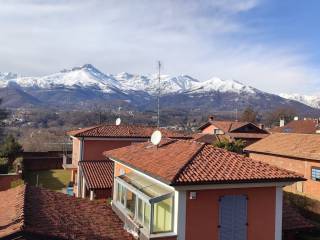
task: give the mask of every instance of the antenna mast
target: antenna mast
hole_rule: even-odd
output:
[[[160,89],[161,91],[160,87],[161,71],[161,63],[162,62],[158,61],[158,89],[157,104],[157,126],[159,129],[160,125],[160,93],[161,95]]]

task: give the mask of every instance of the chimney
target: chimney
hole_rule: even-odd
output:
[[[213,121],[214,120],[214,116],[212,115],[211,114],[208,118],[209,121]]]
[[[298,118],[300,117],[296,116],[294,117],[294,121],[296,121],[300,119]]]
[[[264,130],[265,129],[265,125],[261,123],[257,126],[261,129]]]
[[[282,117],[280,120],[280,125],[278,126],[283,127],[285,125],[285,121]]]

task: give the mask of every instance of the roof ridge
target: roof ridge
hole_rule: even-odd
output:
[[[20,188],[17,195],[17,198],[21,200],[19,201],[18,201],[16,205],[17,219],[14,220],[17,221],[21,221],[20,226],[20,231],[22,231],[25,227],[25,214],[26,198],[27,184],[23,184],[25,185],[20,186]]]
[[[202,151],[207,144],[194,141],[189,141],[190,142],[199,143],[197,144],[201,145],[199,149],[192,155],[188,161],[184,164],[183,165],[175,175],[172,181],[171,182],[171,183],[175,183],[177,178],[179,178],[180,175],[185,169],[189,164],[189,163],[193,161],[198,154]],[[189,140],[185,140],[187,141]]]
[[[96,160],[83,160],[79,161],[79,163],[94,162],[108,162],[112,160],[104,159],[98,159]]]

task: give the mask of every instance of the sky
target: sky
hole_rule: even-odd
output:
[[[127,72],[137,74],[147,74],[156,72],[158,59],[162,62],[164,73],[172,75],[187,74],[202,81],[215,76],[225,79],[233,79],[271,93],[285,93],[320,94],[320,51],[319,47],[320,37],[319,25],[320,19],[320,1],[314,0],[303,1],[299,0],[196,0],[123,0],[119,1],[107,0],[73,0],[0,0],[0,72],[14,72],[27,76],[40,76],[89,63],[94,65],[103,72],[108,73]]]

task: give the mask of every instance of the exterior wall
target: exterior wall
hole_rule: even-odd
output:
[[[131,145],[132,141],[122,141],[116,140],[118,141],[112,140],[85,140],[84,143],[84,147],[83,152],[84,150],[84,157],[83,155],[84,160],[101,160],[106,158],[103,154],[104,151],[106,151]]]
[[[115,162],[114,167],[114,177],[116,177],[120,175],[121,175],[121,171],[125,171],[123,172],[128,173],[132,171],[132,170],[120,164]]]
[[[4,191],[10,189],[11,187],[11,182],[15,181],[19,179],[21,179],[21,175],[19,174],[0,174],[0,191]]]
[[[81,155],[80,150],[81,140],[77,138],[73,138],[72,149],[72,163],[74,166],[78,166],[78,162],[80,159],[80,153]]]
[[[209,190],[202,190],[196,191],[197,195],[196,199],[190,200],[189,197],[190,191],[187,192],[186,213],[186,240],[195,240],[199,239],[204,240],[218,240],[219,228],[218,229],[219,221],[219,197],[225,195],[244,194],[248,196],[248,240],[275,240],[275,220],[276,198],[276,187],[262,187],[260,188],[229,189]]]
[[[295,193],[302,193],[312,198],[320,199],[320,182],[311,179],[311,167],[320,167],[320,162],[309,160],[305,160],[294,158],[284,157],[264,154],[256,153],[250,153],[249,156],[254,159],[268,163],[272,165],[278,166],[278,167],[293,171],[303,175],[308,181],[296,183],[286,187],[283,189]]]
[[[207,134],[213,134],[214,133],[214,129],[219,129],[213,125],[211,125],[202,130],[202,133]]]
[[[110,188],[108,189],[96,189],[92,190],[94,191],[94,199],[107,199],[112,197],[112,189]]]

